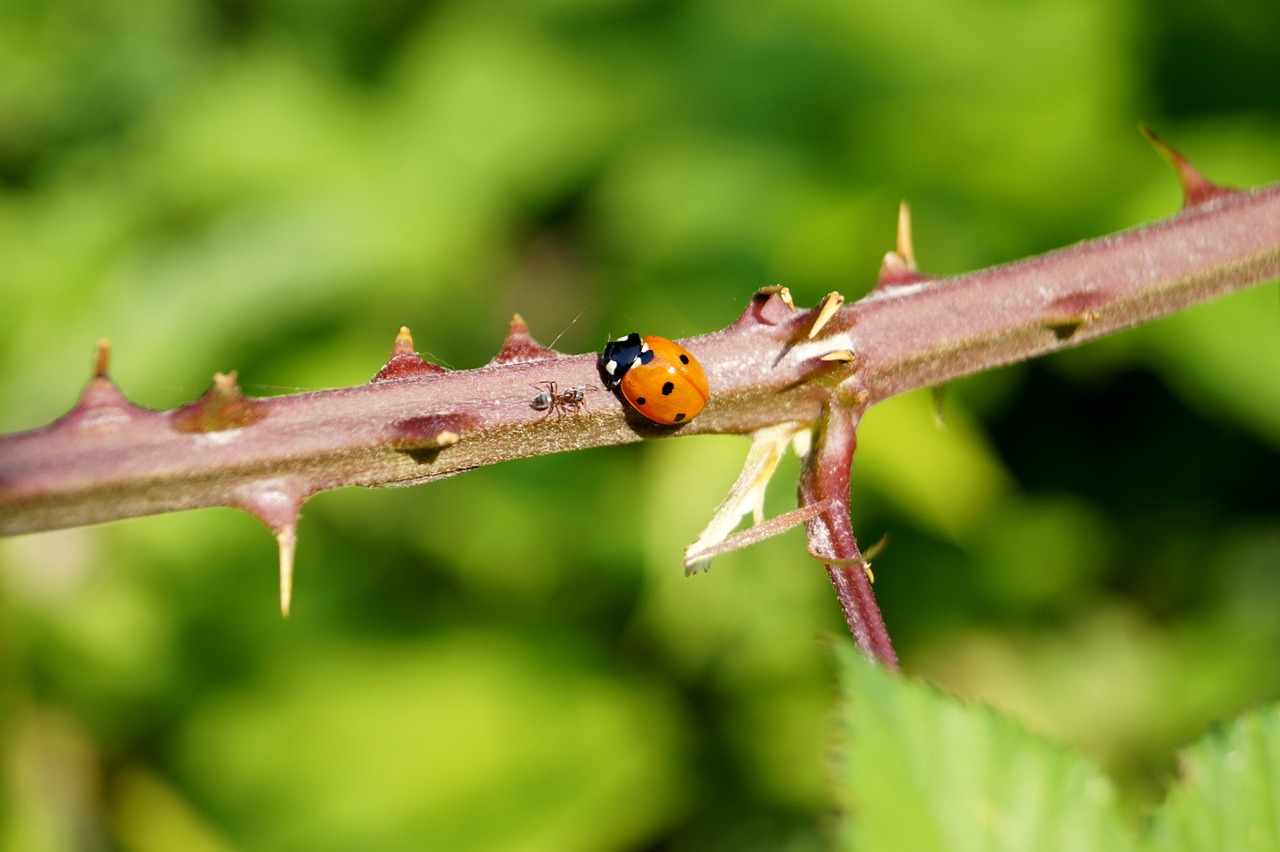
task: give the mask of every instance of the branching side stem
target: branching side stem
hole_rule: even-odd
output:
[[[806,522],[810,553],[824,563],[851,634],[861,650],[891,668],[897,668],[897,659],[872,590],[868,567],[860,552],[853,533],[849,508],[849,490],[851,463],[856,445],[856,415],[848,406],[829,406],[817,425],[813,447],[806,459],[799,486],[799,498],[803,505],[827,504],[828,508],[816,517]]]

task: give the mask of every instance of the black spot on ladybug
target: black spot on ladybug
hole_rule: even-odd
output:
[[[674,383],[668,381],[662,386],[661,393],[665,396],[670,395],[674,390]]]
[[[674,422],[679,422],[685,419],[686,415],[682,412],[675,415]]]
[[[679,357],[680,362],[685,365],[689,364],[689,357],[687,354],[681,353]]]
[[[646,404],[646,399],[643,397],[638,397],[635,401],[635,405],[642,406]]]

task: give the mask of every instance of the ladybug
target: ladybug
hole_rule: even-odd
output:
[[[606,344],[601,359],[607,387],[618,388],[631,406],[648,419],[661,424],[672,425],[686,422],[701,413],[709,396],[709,386],[704,370],[694,356],[681,346],[666,338],[651,336],[642,338],[634,332]]]

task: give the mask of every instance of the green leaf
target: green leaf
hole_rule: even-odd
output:
[[[1280,707],[1272,706],[1250,713],[1210,733],[1185,753],[1181,762],[1182,781],[1171,794],[1166,805],[1153,822],[1148,846],[1149,850],[1241,850],[1280,850]]]
[[[840,714],[846,737],[836,783],[848,815],[842,840],[844,848],[861,850],[1080,850],[1090,852],[1133,849],[1133,842],[1121,822],[1111,781],[1077,753],[1038,739],[987,708],[963,703],[866,662],[852,647],[842,643],[837,652],[844,699]]]

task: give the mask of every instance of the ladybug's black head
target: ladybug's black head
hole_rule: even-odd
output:
[[[637,362],[648,363],[642,358],[646,353],[650,361],[654,355],[644,345],[638,333],[632,332],[626,336],[607,342],[599,359],[607,387],[614,388],[618,386],[629,369]]]

